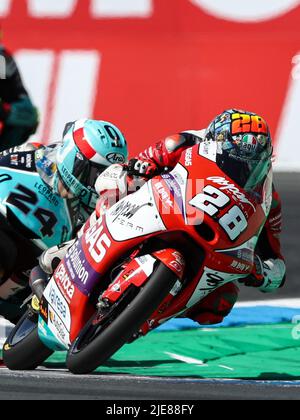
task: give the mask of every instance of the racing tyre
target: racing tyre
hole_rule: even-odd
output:
[[[46,347],[39,338],[38,331],[38,315],[29,310],[24,315],[9,336],[3,348],[3,360],[6,367],[11,370],[34,370],[53,354],[53,351]]]
[[[92,318],[86,325],[72,345],[68,353],[67,362],[67,367],[73,374],[86,374],[91,372],[104,363],[117,351],[132,338],[132,337],[149,318],[155,311],[175,285],[178,278],[171,270],[161,263],[159,264],[143,288],[137,289],[132,294],[132,290],[118,300],[106,313],[100,310]]]

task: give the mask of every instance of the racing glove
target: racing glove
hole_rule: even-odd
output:
[[[200,132],[191,131],[189,132],[184,132],[166,137],[166,138],[158,142],[154,145],[146,149],[135,158],[130,160],[128,166],[128,172],[130,175],[141,176],[148,179],[160,174],[165,171],[171,171],[179,161],[184,150],[195,145],[200,139],[199,134]]]
[[[282,287],[285,283],[286,269],[285,262],[281,259],[270,259],[263,262],[260,257],[256,254],[254,264],[254,269],[250,276],[249,276],[244,280],[242,281],[245,286],[251,287],[255,287],[264,293],[270,293]]]
[[[159,174],[159,169],[157,165],[153,162],[145,160],[135,158],[130,160],[127,166],[128,168],[128,174],[132,176],[141,176],[145,178],[149,178],[149,179]]]

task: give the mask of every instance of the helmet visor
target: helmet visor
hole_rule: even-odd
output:
[[[83,187],[90,190],[94,190],[95,183],[98,177],[108,166],[93,163],[87,159],[79,152],[77,152],[74,160],[72,172],[71,174],[65,167],[61,169],[62,173],[60,174],[60,178],[65,188],[68,192],[72,192],[75,196],[79,196]]]
[[[221,170],[246,191],[250,192],[256,189],[260,185],[261,185],[266,178],[270,170],[272,164],[270,155],[266,153],[260,160],[255,160],[247,161],[236,156],[232,156],[228,153],[225,153],[217,155],[217,163]]]

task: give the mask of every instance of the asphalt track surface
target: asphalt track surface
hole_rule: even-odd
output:
[[[195,400],[259,400],[282,399],[287,400],[300,399],[300,381],[271,381],[227,380],[200,380],[190,379],[133,377],[124,375],[110,375],[98,374],[76,377],[63,370],[48,370],[44,368],[33,372],[11,372],[3,368],[0,372],[0,400],[75,400],[128,400],[132,401],[147,400],[167,401],[172,400],[180,401]],[[283,252],[287,260],[288,272],[286,287],[275,295],[263,295],[254,290],[246,288],[241,291],[240,300],[255,300],[274,299],[300,296],[300,282],[299,278],[300,268],[299,248],[300,244],[300,174],[276,174],[275,179],[277,188],[283,198],[284,230],[282,238]]]

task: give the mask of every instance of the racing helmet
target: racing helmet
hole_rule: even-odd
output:
[[[205,141],[211,142],[215,142],[216,152],[216,163],[230,178],[247,191],[253,191],[263,183],[269,173],[272,166],[272,156],[273,150],[270,132],[266,121],[260,116],[254,113],[240,110],[230,109],[217,116],[211,123],[205,133]]]
[[[93,208],[98,197],[94,188],[97,177],[110,165],[116,163],[122,164],[126,162],[128,157],[127,143],[121,131],[114,125],[109,122],[84,119],[67,124],[64,130],[62,143],[56,147],[50,148],[45,152],[41,151],[37,151],[37,166],[45,182],[52,187],[55,194],[59,194],[59,180],[65,189],[71,196],[79,198],[82,203]]]

